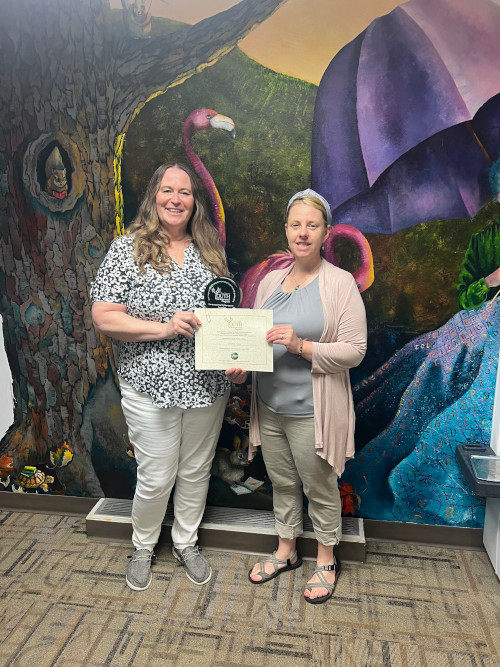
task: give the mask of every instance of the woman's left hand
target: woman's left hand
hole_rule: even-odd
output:
[[[295,333],[291,325],[278,325],[268,330],[266,336],[266,340],[274,344],[280,344],[285,346],[288,352],[295,354],[299,354],[300,344],[299,339]]]
[[[229,381],[236,384],[245,382],[247,375],[247,371],[240,369],[236,368],[232,368],[225,371],[225,374]]]

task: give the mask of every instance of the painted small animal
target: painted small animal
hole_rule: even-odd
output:
[[[64,199],[67,195],[67,187],[68,189],[66,171],[61,154],[57,146],[55,146],[47,159],[45,166],[46,183],[45,188],[48,194],[58,199]]]
[[[125,24],[130,34],[134,38],[145,38],[150,37],[151,31],[151,8],[152,0],[122,0],[122,5]]]
[[[17,476],[14,480],[15,484],[27,489],[35,489],[40,488],[43,492],[48,492],[48,485],[54,482],[54,477],[46,474],[34,467],[30,466],[26,466]]]
[[[3,454],[0,458],[0,479],[5,479],[15,472],[13,463],[13,459],[6,454]]]
[[[245,473],[244,469],[249,463],[246,450],[236,449],[233,452],[226,448],[217,448],[211,470],[211,474],[221,478],[231,486],[239,483],[242,479]]]

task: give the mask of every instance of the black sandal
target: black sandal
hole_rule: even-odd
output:
[[[304,599],[309,603],[314,604],[320,604],[325,602],[332,597],[341,571],[341,561],[334,556],[334,561],[333,565],[316,566],[312,575],[316,574],[319,580],[318,582],[309,583],[304,590],[309,590],[311,593],[313,588],[326,588],[328,592],[326,595],[315,597],[317,598],[309,598],[304,595]],[[336,574],[334,582],[330,584],[323,573],[325,571],[335,571]]]
[[[284,572],[295,569],[301,566],[302,562],[301,558],[297,555],[297,551],[294,552],[289,559],[278,559],[275,555],[276,551],[274,551],[271,556],[257,562],[260,567],[259,571],[254,573],[254,576],[259,576],[262,578],[258,581],[251,579],[250,575],[252,574],[253,568],[249,571],[248,576],[250,582],[254,584],[262,584],[278,576]],[[268,574],[265,570],[265,563],[271,563],[274,567],[274,571]],[[295,563],[290,562],[297,556],[297,559]],[[279,567],[279,565],[284,565],[283,567]]]

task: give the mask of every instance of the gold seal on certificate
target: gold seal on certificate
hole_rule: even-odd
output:
[[[195,309],[195,315],[203,322],[195,334],[195,369],[200,370],[226,370],[230,368],[239,368],[249,371],[256,371],[273,372],[273,344],[266,342],[266,333],[273,325],[273,314],[271,310],[236,309],[228,308],[207,308],[205,309]]]

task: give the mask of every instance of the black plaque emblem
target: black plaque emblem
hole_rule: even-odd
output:
[[[210,282],[205,289],[205,302],[207,308],[225,308],[238,307],[241,301],[241,290],[233,279],[226,277],[218,277]]]

